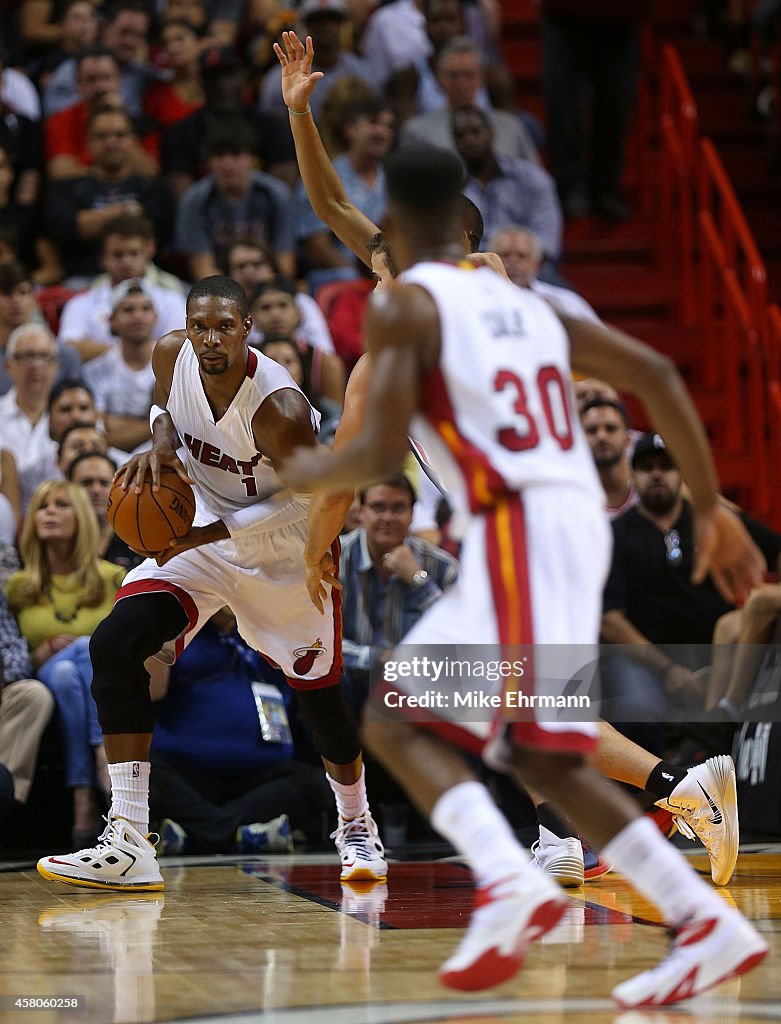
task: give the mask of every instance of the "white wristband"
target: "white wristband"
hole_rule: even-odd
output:
[[[167,411],[166,409],[159,406],[153,404],[150,410],[149,422],[150,424],[150,430],[153,431],[153,426],[156,419],[161,415],[165,414]]]
[[[308,512],[308,496],[298,495],[287,488],[263,500],[256,502],[234,512],[220,517],[233,539],[253,531],[264,532],[281,528],[306,519]]]

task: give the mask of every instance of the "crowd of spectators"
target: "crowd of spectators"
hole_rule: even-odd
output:
[[[514,105],[510,77],[498,47],[501,12],[494,0],[391,0],[372,9],[366,0],[302,0],[295,9],[273,0],[15,0],[4,20],[0,54],[0,559],[5,588],[0,598],[0,811],[28,800],[40,739],[51,717],[72,802],[74,840],[84,846],[99,830],[107,782],[102,739],[90,691],[89,635],[107,611],[125,572],[139,561],[106,521],[106,499],[116,467],[148,443],[154,339],[183,325],[188,284],[212,273],[228,273],[244,288],[255,322],[249,343],[284,366],[320,412],[326,442],[338,424],[346,380],[362,351],[361,320],[374,280],[316,215],[301,184],[272,42],[291,25],[314,38],[314,70],[325,74],[312,96],[312,111],[348,199],[374,223],[382,224],[386,202],[383,159],[395,146],[422,141],[456,149],[468,173],[465,191],[486,224],[483,248],[497,253],[511,282],[547,298],[563,312],[597,322],[597,313],[559,279],[563,218],[592,210],[609,221],[627,216],[619,185],[644,5],[585,5],[577,0],[542,0],[551,176],[539,155],[547,136],[538,120]],[[309,765],[312,755],[285,682],[245,647],[226,612],[218,615],[172,672],[151,671],[160,713],[154,748],[153,804],[168,851],[289,848],[291,830],[313,836],[329,803]],[[660,516],[648,505],[656,473],[676,474],[673,465],[647,467],[639,458],[620,397],[595,382],[583,382],[581,411],[618,539],[606,606],[606,638],[657,646],[657,688],[733,720],[747,691],[750,667],[740,653],[720,659],[709,688],[663,651],[678,638],[651,623],[626,559],[638,559],[661,589],[659,621],[682,620],[667,601],[671,590],[696,608],[698,639],[709,645],[714,630],[738,651],[747,640],[765,637],[777,607],[772,586],[738,613],[705,592],[683,593],[693,546],[689,511],[677,480],[674,504]],[[345,679],[355,709],[365,701],[371,668],[457,577],[457,545],[448,538],[447,504],[413,458],[409,473],[357,495],[346,526],[343,552]],[[580,124],[572,97],[588,86],[595,88],[594,125]],[[762,538],[771,571],[781,547],[766,531]],[[608,42],[616,59],[598,57]]]

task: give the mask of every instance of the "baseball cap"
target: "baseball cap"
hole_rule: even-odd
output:
[[[662,437],[657,433],[646,433],[639,438],[634,449],[631,460],[631,465],[632,469],[636,469],[638,463],[649,457],[660,455],[664,457],[671,468],[676,466],[675,461],[669,451]]]
[[[115,286],[111,293],[110,300],[110,311],[112,315],[121,302],[125,299],[129,292],[141,291],[154,305],[154,295],[148,283],[143,278],[131,278],[121,282]]]
[[[299,9],[300,18],[305,19],[311,16],[320,13],[325,13],[336,14],[344,18],[348,17],[348,9],[346,0],[304,0]]]
[[[238,53],[232,46],[213,45],[208,47],[201,52],[199,62],[201,72],[205,74],[232,71],[239,69],[243,66]]]

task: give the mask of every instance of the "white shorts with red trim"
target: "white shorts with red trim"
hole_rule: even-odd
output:
[[[311,602],[305,583],[303,552],[307,523],[301,521],[270,532],[251,534],[183,552],[161,567],[150,558],[128,574],[116,598],[118,601],[138,593],[170,592],[179,600],[188,617],[188,626],[182,635],[166,644],[156,657],[170,665],[210,617],[226,604],[233,610],[241,636],[253,648],[282,669],[293,688],[312,689],[338,684],[341,674],[341,609],[339,592],[329,589],[324,615],[320,615]],[[333,552],[338,565],[338,545]]]
[[[498,503],[496,509],[474,518],[464,541],[459,578],[409,632],[394,655],[435,654],[435,646],[464,658],[467,645],[479,645],[497,652],[516,651],[520,645],[534,645],[522,688],[528,696],[545,679],[545,693],[551,695],[551,681],[561,681],[562,694],[571,676],[577,677],[584,665],[596,664],[604,582],[609,568],[612,539],[609,523],[600,504],[580,488],[558,485],[535,486]],[[589,752],[596,745],[597,722],[574,720],[573,715],[560,720],[548,709],[508,714],[504,698],[499,711],[483,713],[483,721],[464,722],[464,708],[415,711],[415,720],[476,754],[500,733],[509,733],[516,744],[560,751]],[[432,686],[430,677],[395,680],[393,690],[418,696]],[[488,694],[502,694],[508,683],[479,683]]]

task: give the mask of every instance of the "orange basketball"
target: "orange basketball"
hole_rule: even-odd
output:
[[[136,495],[134,487],[130,486],[124,491],[120,483],[114,484],[109,495],[107,508],[109,521],[116,534],[133,549],[151,554],[159,552],[167,547],[172,539],[181,537],[189,532],[195,513],[195,500],[192,488],[172,468],[163,466],[160,472],[160,490],[154,493],[152,489],[151,476],[147,475],[140,493]]]

